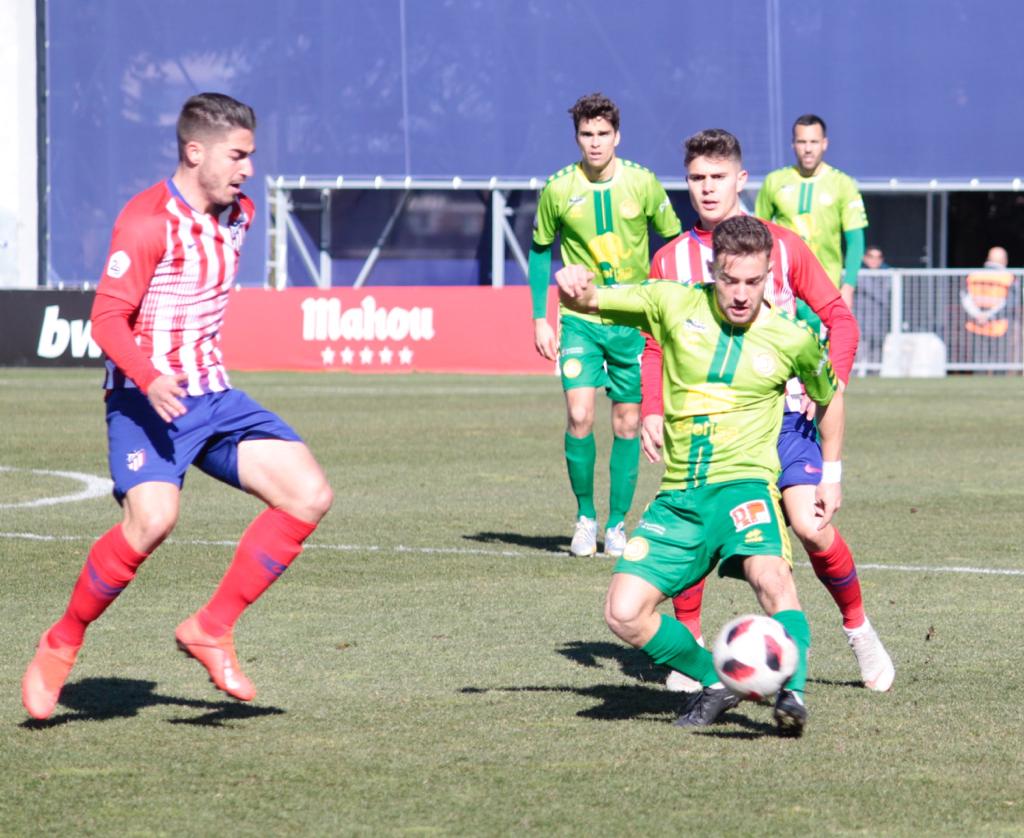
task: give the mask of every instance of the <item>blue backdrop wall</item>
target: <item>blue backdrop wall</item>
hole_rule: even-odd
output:
[[[729,128],[743,140],[747,166],[755,177],[789,161],[788,126],[800,112],[818,112],[829,122],[830,161],[860,178],[1010,178],[1021,174],[1022,122],[1015,96],[1024,81],[1024,62],[1015,59],[1024,6],[1017,0],[809,0],[744,0],[715,4],[665,0],[297,0],[222,0],[218,3],[52,0],[46,2],[50,282],[93,280],[100,274],[115,213],[132,194],[173,172],[176,160],[174,124],[180,104],[195,91],[221,90],[254,105],[259,119],[256,181],[249,192],[262,205],[264,174],[544,176],[575,158],[572,129],[566,110],[580,94],[600,89],[619,102],[623,115],[621,155],[643,162],[665,178],[681,176],[680,141],[693,131],[712,126]],[[243,262],[242,281],[259,284],[265,272],[265,218],[260,217]]]

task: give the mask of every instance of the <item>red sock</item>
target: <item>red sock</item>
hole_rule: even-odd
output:
[[[71,595],[65,614],[49,631],[48,640],[51,646],[65,645],[78,646],[83,642],[85,630],[90,623],[98,618],[134,577],[138,567],[149,554],[138,553],[126,542],[119,523],[96,541],[91,549]]]
[[[834,529],[834,538],[832,544],[824,551],[809,553],[809,557],[815,573],[827,589],[842,613],[844,628],[855,628],[863,624],[865,617],[861,590],[853,558],[848,546],[838,531]]]
[[[684,591],[673,598],[673,603],[676,619],[688,628],[695,639],[702,638],[701,627],[701,609],[705,580],[702,579],[699,583]]]
[[[250,525],[242,536],[232,562],[211,599],[197,614],[203,630],[214,636],[220,636],[230,631],[244,609],[258,598],[284,571],[302,550],[302,543],[315,529],[317,525],[300,520],[280,509],[270,508],[261,513]]]

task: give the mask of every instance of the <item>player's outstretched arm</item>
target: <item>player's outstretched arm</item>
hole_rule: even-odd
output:
[[[569,309],[583,313],[594,313],[598,312],[597,289],[592,283],[593,273],[583,265],[567,265],[556,273],[555,278],[559,288],[560,301]]]
[[[816,515],[819,519],[817,529],[822,530],[830,523],[836,511],[840,508],[842,499],[841,486],[841,459],[843,439],[845,427],[845,410],[843,392],[837,391],[828,405],[818,405],[818,427],[823,458],[822,478],[816,490],[815,497]]]

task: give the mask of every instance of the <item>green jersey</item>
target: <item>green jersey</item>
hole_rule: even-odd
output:
[[[756,200],[755,213],[760,218],[778,223],[797,232],[808,245],[838,288],[841,282],[843,269],[842,232],[868,227],[868,222],[863,199],[852,177],[822,162],[817,173],[810,177],[803,177],[797,167],[791,166],[776,170],[767,175]]]
[[[652,281],[636,287],[598,289],[599,310],[603,322],[634,326],[650,333],[662,345],[664,356],[665,469],[662,490],[686,489],[726,481],[756,479],[776,482],[780,467],[777,450],[786,381],[794,375],[802,380],[811,399],[823,405],[830,402],[839,385],[825,349],[809,326],[779,310],[765,307],[748,326],[732,326],[718,307],[714,285],[691,286],[672,281]]]
[[[681,226],[664,188],[649,169],[627,160],[618,159],[615,172],[609,180],[595,183],[588,180],[578,162],[563,168],[548,179],[541,193],[535,220],[533,239],[539,246],[550,246],[560,232],[562,261],[566,264],[582,264],[593,272],[598,285],[639,283],[648,279],[650,262],[648,225],[652,224],[662,238],[671,239],[680,233]],[[563,308],[561,312],[577,315]],[[582,315],[593,320],[598,318]]]

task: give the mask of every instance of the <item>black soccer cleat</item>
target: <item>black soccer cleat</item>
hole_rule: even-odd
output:
[[[715,723],[724,712],[737,706],[740,702],[740,698],[723,685],[715,687],[705,687],[690,700],[674,724],[681,727],[696,727],[707,726]]]
[[[801,736],[807,719],[807,710],[802,698],[797,692],[783,688],[778,693],[773,714],[779,736],[796,738]]]

